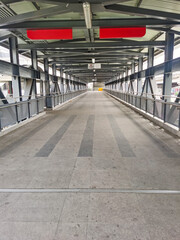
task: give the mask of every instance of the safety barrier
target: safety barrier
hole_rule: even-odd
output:
[[[61,104],[74,98],[81,94],[86,92],[88,90],[78,90],[80,91],[67,92],[69,93],[61,94],[57,94],[57,93],[49,95],[50,96],[46,96],[46,104],[47,108],[52,108],[56,107],[56,106]]]
[[[19,123],[36,115],[44,111],[46,107],[48,108],[52,108],[65,102],[85,92],[87,90],[78,90],[80,91],[76,91],[63,94],[53,94],[49,96],[45,97],[44,96],[33,99],[7,104],[0,105],[0,131],[5,128]]]
[[[149,114],[156,118],[160,119],[165,123],[167,123],[177,127],[180,131],[180,104],[172,102],[166,102],[166,101],[148,97],[135,95],[129,93],[125,93],[113,90],[105,89],[103,90],[105,91],[119,99],[139,109],[144,112]]]

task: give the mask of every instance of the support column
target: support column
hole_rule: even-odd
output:
[[[64,82],[63,73],[63,69],[60,69],[60,88],[61,94],[64,94]]]
[[[9,38],[9,42],[10,58],[11,63],[16,64],[17,66],[15,69],[13,66],[12,72],[13,70],[12,85],[10,83],[10,93],[13,93],[13,98],[15,98],[17,102],[18,101],[22,101],[22,94],[21,83],[21,79],[19,75],[19,61],[18,50],[18,46],[17,37],[13,37],[15,36]]]
[[[138,75],[137,84],[137,95],[141,95],[142,91],[142,80],[140,75]],[[138,72],[141,72],[143,69],[143,57],[140,57],[138,61]]]
[[[148,51],[148,68],[153,67],[154,63],[154,48],[149,48]],[[150,95],[150,93],[152,94],[154,93],[153,90],[152,86],[151,81],[153,81],[154,76],[151,76],[147,78],[146,91],[147,96],[150,97],[149,93]],[[150,71],[149,70],[149,75],[151,75]]]
[[[125,93],[129,92],[128,91],[128,81],[125,81]],[[128,68],[126,66],[125,77],[129,76],[128,75]]]
[[[24,97],[25,101],[27,99],[31,100],[29,99],[33,99],[35,98],[37,94],[36,79],[26,79],[24,83]],[[31,50],[31,57],[32,69],[37,70],[38,70],[37,55],[37,51],[35,50]]]
[[[119,90],[123,92],[123,84],[122,80],[123,76],[123,73],[120,73],[119,86]]]
[[[49,69],[48,60],[46,57],[44,60],[44,65],[45,79],[45,95],[50,95],[50,90],[49,75]]]
[[[142,96],[145,91],[147,97],[154,97],[154,93],[153,89],[152,84],[154,77],[151,72],[149,68],[153,67],[154,63],[154,48],[149,47],[148,52],[147,69],[149,69],[145,72],[147,73],[145,81],[142,89],[142,94],[141,94]]]
[[[136,79],[132,80],[134,81],[130,81],[131,85],[131,93],[133,93],[133,95],[136,91],[136,87],[135,83]],[[131,74],[134,74],[135,72],[135,62],[133,62],[131,68]]]
[[[163,95],[165,95],[166,96],[162,98],[165,99],[163,100],[170,101],[171,96],[172,80],[172,64],[171,60],[173,59],[174,43],[174,34],[172,33],[167,32],[166,34],[166,38],[165,55],[165,67],[164,71],[163,88]],[[169,61],[171,62],[168,62]]]

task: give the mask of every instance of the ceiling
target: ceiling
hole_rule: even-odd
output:
[[[43,61],[44,58],[48,58],[50,64],[56,64],[57,68],[88,82],[95,78],[99,81],[106,81],[116,74],[123,72],[127,67],[130,68],[132,63],[136,63],[139,57],[147,58],[148,47],[155,47],[155,53],[157,54],[164,51],[165,39],[165,33],[170,30],[175,33],[176,44],[179,43],[180,31],[180,0],[119,0],[115,1],[103,0],[89,0],[92,16],[92,28],[87,30],[83,9],[83,1],[73,0],[66,1],[60,0],[29,0],[25,1],[17,0],[2,0],[0,7],[0,43],[4,45],[8,44],[7,39],[7,35],[12,34],[18,36],[19,52],[29,56],[31,49],[37,49],[39,61]],[[145,24],[147,28],[145,36],[141,38],[106,39],[106,40],[99,39],[99,27],[110,27],[141,26]],[[73,40],[43,40],[33,41],[27,38],[26,29],[38,29],[41,28],[73,28]],[[96,63],[101,63],[101,69],[92,70],[88,70],[88,63],[92,63],[92,58],[95,58]]]

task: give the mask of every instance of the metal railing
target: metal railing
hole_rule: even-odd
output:
[[[166,101],[148,97],[135,95],[134,94],[126,93],[118,91],[106,89],[103,90],[110,94],[133,106],[143,111],[144,112],[149,114],[160,119],[164,122],[172,125],[177,127],[180,131],[180,104],[172,102],[166,102]]]
[[[80,95],[81,94],[85,93],[88,90],[77,90],[79,91],[74,91],[63,94],[61,94],[55,93],[48,96],[46,96],[46,106],[49,108],[53,108],[63,103]]]
[[[37,97],[33,99],[7,104],[0,105],[0,131],[3,129],[13,125],[17,124],[38,114],[44,111],[46,107],[48,108],[52,108],[65,102],[85,92],[87,90],[78,90],[80,91],[76,91],[63,94],[52,94],[49,96],[44,97],[46,96]]]
[[[0,106],[0,130],[9,126],[16,124],[34,116],[44,111],[45,103],[45,97],[40,97],[33,99],[9,104],[5,104]]]

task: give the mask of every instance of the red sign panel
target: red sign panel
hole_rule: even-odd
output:
[[[100,34],[100,39],[115,38],[128,38],[143,37],[146,33],[146,27],[120,27],[106,28],[100,27],[99,36]]]
[[[70,29],[43,29],[31,30],[27,30],[27,36],[29,39],[36,40],[49,40],[60,39],[58,40],[72,39],[73,35],[72,32],[72,28],[68,28]]]

